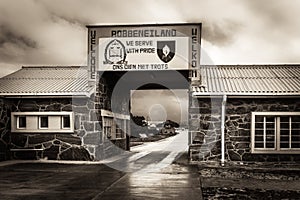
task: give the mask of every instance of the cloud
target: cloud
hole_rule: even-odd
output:
[[[238,33],[241,25],[236,22],[235,22],[228,20],[224,20],[226,21],[215,23],[217,22],[208,23],[204,23],[203,27],[202,28],[202,38],[210,43],[215,45],[222,46],[230,44],[234,41],[234,39]]]
[[[35,48],[37,47],[37,43],[31,39],[20,35],[18,35],[12,31],[6,26],[5,25],[1,25],[0,27],[1,31],[0,36],[0,47],[6,46],[4,45],[7,43],[11,43],[20,46],[20,47],[25,49],[28,48]]]
[[[300,48],[299,42],[300,28],[298,24],[300,1],[275,1],[271,3],[258,0],[245,1],[233,0],[190,0],[186,1],[176,0],[155,0],[149,1],[133,0],[129,1],[109,0],[91,0],[87,1],[77,0],[30,0],[22,1],[0,0],[0,67],[22,65],[81,65],[86,63],[87,45],[87,37],[85,25],[89,24],[158,23],[203,22],[202,36],[203,40],[202,46],[205,50],[217,64],[277,63],[283,63],[300,62],[299,54]],[[4,75],[0,69],[0,76]]]
[[[8,27],[5,25],[0,25],[0,31],[1,29],[0,36],[0,60],[3,62],[9,62],[13,60],[18,61],[16,60],[21,61],[20,57],[24,55],[26,51],[30,51],[32,49],[38,48],[38,46],[37,42],[28,37],[19,34],[13,31]]]
[[[82,27],[80,24],[72,23],[53,14],[37,1],[30,0],[16,3],[13,1],[1,1],[0,6],[0,60],[1,58],[0,68],[6,68],[6,66],[27,65],[81,65],[86,63],[85,57],[86,55],[86,38],[85,27]],[[1,69],[0,76],[6,75]],[[14,68],[9,72],[13,72]]]
[[[224,5],[226,11],[221,11],[213,17],[208,17],[204,18],[210,23],[204,23],[203,34],[202,50],[206,52],[215,64],[263,64],[282,63],[286,64],[293,63],[300,63],[300,57],[298,56],[300,49],[300,41],[299,37],[300,33],[299,18],[299,13],[298,9],[300,5],[300,1],[274,1],[272,4],[254,0],[255,1],[238,1],[233,8],[232,4]],[[214,29],[214,22],[221,30],[221,32],[216,29],[220,34],[217,34],[218,37],[213,37],[215,31],[209,31]],[[202,64],[209,64],[208,59],[202,57]],[[224,40],[218,42],[218,38],[224,38]],[[222,22],[229,22],[228,26]],[[211,12],[217,9],[210,9]]]
[[[178,20],[179,13],[176,12],[175,6],[172,2],[168,1],[148,1],[132,0],[129,2],[122,2],[118,0],[112,0],[108,1],[104,0],[89,0],[88,2],[80,0],[50,0],[40,0],[38,1],[47,11],[47,12],[60,17],[70,22],[82,24],[84,26],[88,24],[102,24],[135,23],[148,23],[153,22],[166,21],[172,19],[174,21]]]

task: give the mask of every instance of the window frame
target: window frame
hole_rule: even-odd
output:
[[[127,138],[126,134],[130,133],[130,130],[127,121],[129,121],[131,116],[112,112],[107,110],[101,109],[102,122],[103,132],[104,132],[103,137],[105,137],[111,140],[122,140]],[[110,134],[106,134],[108,133],[108,127],[110,127]],[[123,127],[119,127],[120,124]]]
[[[41,129],[49,129],[49,116],[45,115],[40,115],[42,116],[38,116],[38,125],[39,123],[38,128]],[[42,127],[42,118],[46,118],[47,120],[47,127]]]
[[[251,117],[251,153],[258,154],[299,154],[300,152],[300,148],[280,148],[280,121],[280,117],[300,116],[300,112],[252,112]],[[274,148],[269,148],[263,147],[265,148],[259,148],[255,147],[255,131],[256,131],[255,127],[256,121],[255,122],[256,116],[262,116],[264,117],[271,116],[275,118],[275,122],[274,126],[275,130]],[[265,138],[264,141],[264,146],[266,145],[265,142]],[[289,139],[289,143],[293,140]],[[291,130],[289,130],[290,132],[293,130],[289,127]],[[266,137],[265,133],[263,137]],[[264,129],[266,128],[264,125]]]
[[[23,130],[26,129],[27,125],[27,121],[26,120],[27,120],[26,116],[22,115],[18,115],[20,116],[17,116],[17,127],[15,127],[19,130]],[[20,127],[20,117],[24,117],[25,118],[25,127]]]
[[[66,111],[55,112],[51,111],[41,112],[33,112],[27,111],[29,112],[11,112],[11,132],[14,133],[74,133],[75,127],[75,121],[74,112]],[[62,116],[66,116],[67,115],[71,116],[70,117],[70,128],[62,128]],[[25,116],[26,118],[26,128],[18,128],[18,120],[19,116]],[[48,116],[48,128],[40,126],[40,117],[44,117],[42,116]],[[56,127],[53,126],[53,121],[52,121],[55,116],[59,117],[59,121]]]
[[[103,136],[109,139],[111,139],[113,136],[114,120],[114,118],[113,117],[105,116],[106,117],[102,117],[103,131]]]
[[[72,116],[68,115],[62,115],[61,118],[61,129],[67,130],[71,128],[71,122],[72,124],[71,117]],[[69,127],[66,127],[64,126],[65,118],[66,117],[68,116],[69,118]]]

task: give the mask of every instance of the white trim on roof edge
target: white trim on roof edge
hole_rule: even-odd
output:
[[[254,93],[249,92],[241,93],[243,92],[235,93],[217,93],[211,92],[213,93],[204,92],[206,93],[200,92],[192,92],[192,96],[194,97],[209,96],[221,96],[225,95],[234,96],[266,96],[270,97],[275,96],[300,96],[300,93],[298,92],[292,93],[265,93],[267,92],[257,93],[258,92]]]
[[[93,93],[83,92],[81,93],[0,93],[0,97],[47,97],[51,96],[56,97],[73,97],[80,96],[91,97],[89,96]]]

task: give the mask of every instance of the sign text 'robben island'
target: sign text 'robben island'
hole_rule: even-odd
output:
[[[187,24],[141,25],[128,25],[106,26],[88,26],[88,62],[90,74],[90,79],[95,79],[95,71],[128,71],[133,70],[137,71],[142,70],[183,70],[194,69],[199,66],[200,57],[201,23],[189,23]]]

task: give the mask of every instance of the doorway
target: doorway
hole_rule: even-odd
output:
[[[167,137],[176,135],[180,131],[184,131],[188,132],[188,103],[189,95],[188,93],[190,85],[188,76],[190,71],[186,70],[177,71],[173,70],[171,71],[131,71],[105,72],[102,76],[107,83],[111,101],[111,112],[115,113],[119,113],[130,116],[130,129],[126,132],[127,138],[127,151],[132,146],[163,139]],[[186,146],[189,144],[186,141]]]
[[[149,142],[153,142],[168,138],[174,136],[179,133],[183,131],[188,129],[188,90],[184,89],[142,89],[138,90],[131,90],[130,101],[131,102],[130,107],[131,124],[130,147],[143,144]]]

